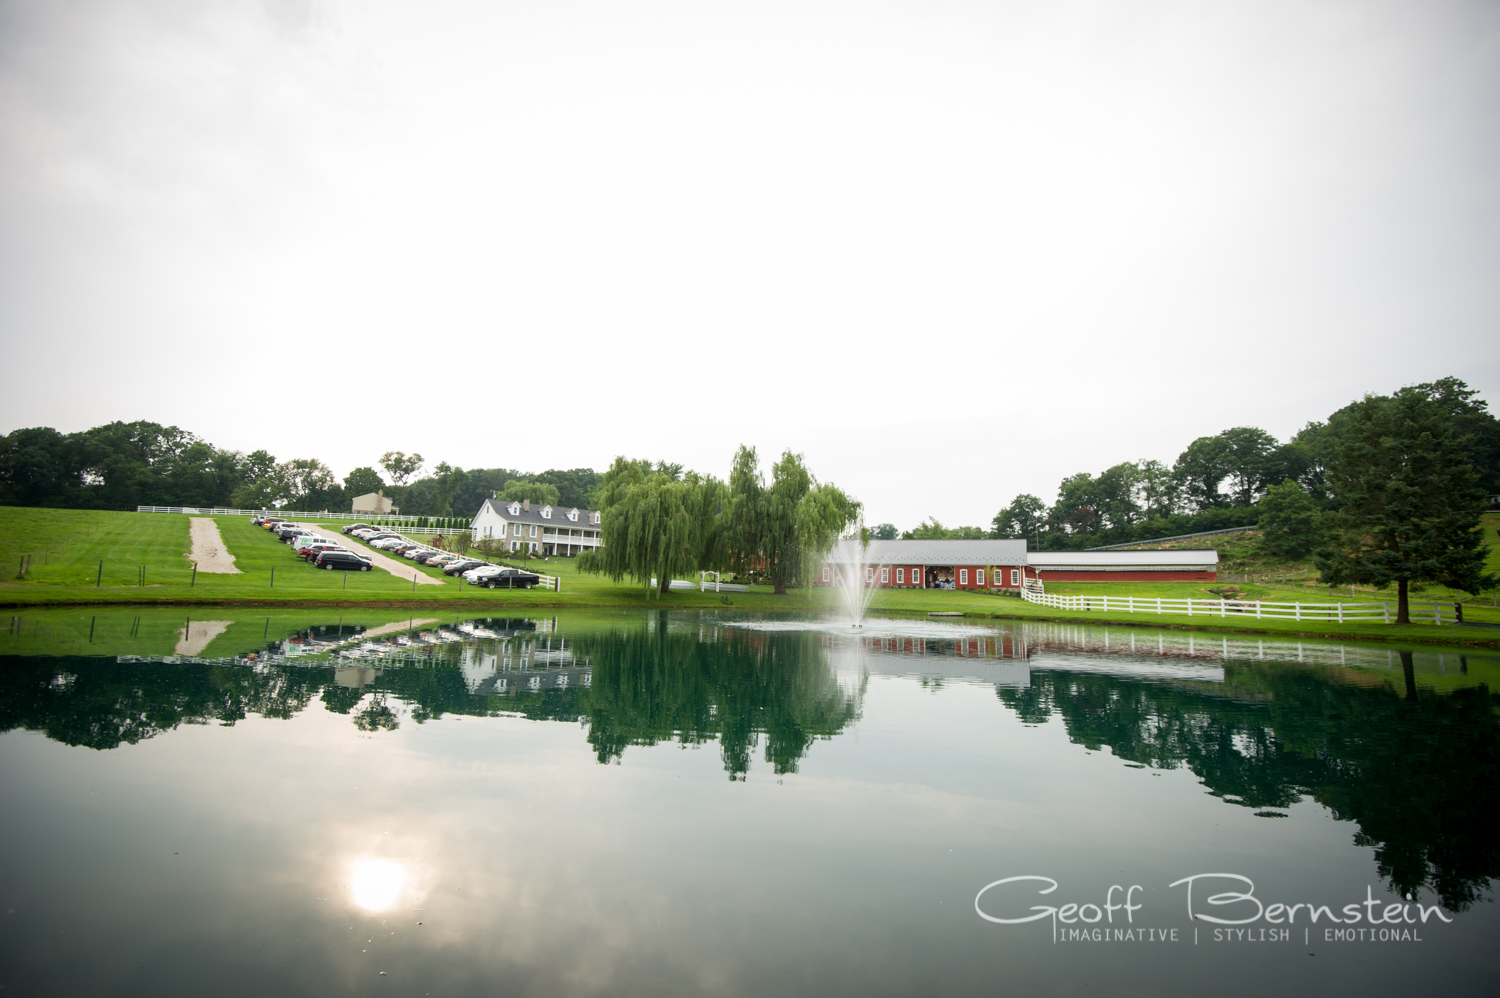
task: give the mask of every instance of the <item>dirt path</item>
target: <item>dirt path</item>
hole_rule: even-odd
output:
[[[180,637],[175,646],[174,654],[180,656],[197,656],[215,638],[225,632],[232,622],[228,621],[191,621],[180,632]]]
[[[311,524],[298,524],[314,533],[334,541],[370,559],[375,566],[382,569],[399,578],[410,580],[415,576],[418,585],[443,585],[442,581],[431,577],[419,570],[414,566],[401,560],[389,557],[376,550],[358,544],[356,540],[342,535],[336,531]]]
[[[227,551],[215,521],[206,517],[190,517],[191,551],[187,559],[196,563],[200,572],[218,574],[243,574],[235,565],[235,557]]]

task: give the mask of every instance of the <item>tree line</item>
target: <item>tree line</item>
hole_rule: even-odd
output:
[[[49,427],[21,428],[0,437],[0,505],[35,507],[132,510],[141,505],[347,511],[354,497],[381,491],[407,514],[421,516],[471,516],[491,494],[555,505],[587,507],[601,476],[589,468],[528,473],[509,468],[465,469],[441,462],[425,474],[423,456],[388,450],[374,465],[355,468],[340,481],[322,460],[310,457],[279,460],[265,449],[247,453],[219,448],[188,431],[147,421],[116,422],[67,435]]]
[[[1294,492],[1308,498],[1309,504],[1292,501],[1305,521],[1305,509],[1329,513],[1344,506],[1349,482],[1359,477],[1361,464],[1345,446],[1352,428],[1367,424],[1375,409],[1399,398],[1421,399],[1452,444],[1449,464],[1470,466],[1483,497],[1500,495],[1500,421],[1463,381],[1450,377],[1404,389],[1393,396],[1371,395],[1305,427],[1284,444],[1260,427],[1237,427],[1192,441],[1171,465],[1156,459],[1120,462],[1097,474],[1082,471],[1062,479],[1053,504],[1031,494],[1020,494],[998,512],[989,526],[946,527],[934,517],[903,533],[887,522],[871,528],[872,537],[929,539],[1028,538],[1039,550],[1074,550],[1233,527],[1259,525],[1268,496],[1284,507]],[[1303,529],[1292,546],[1304,555],[1317,545],[1312,532]]]

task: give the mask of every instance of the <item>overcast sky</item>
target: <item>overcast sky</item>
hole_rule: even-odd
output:
[[[787,447],[866,503],[869,522],[984,524],[1019,491],[1052,499],[1063,475],[1145,457],[1171,461],[1192,438],[1245,424],[1283,437],[1364,393],[1455,374],[1500,404],[1500,3],[1487,2],[907,2],[800,0],[395,3],[376,0],[0,0],[0,431],[45,424],[67,432],[118,419],[178,424],[222,447],[326,460],[340,476],[394,448],[469,467],[605,467],[616,453],[672,460],[722,477],[738,444],[757,445],[766,468]]]

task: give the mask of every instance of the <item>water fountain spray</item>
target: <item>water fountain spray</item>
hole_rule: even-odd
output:
[[[871,567],[867,560],[869,533],[860,519],[854,538],[842,540],[835,545],[828,558],[832,584],[839,593],[841,603],[851,629],[863,629],[863,619],[875,587],[866,583],[866,573]]]

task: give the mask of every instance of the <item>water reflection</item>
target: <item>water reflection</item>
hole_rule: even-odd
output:
[[[376,912],[388,910],[397,902],[405,885],[406,873],[402,866],[389,860],[375,859],[361,859],[351,864],[349,888],[353,904],[367,911]]]
[[[579,724],[598,763],[619,764],[632,749],[668,743],[694,747],[714,742],[729,780],[745,781],[758,753],[776,776],[796,773],[816,745],[856,727],[871,676],[915,677],[936,691],[951,683],[984,684],[1025,725],[1061,722],[1073,744],[1155,770],[1188,769],[1224,803],[1274,818],[1305,798],[1317,801],[1336,820],[1355,823],[1354,843],[1372,851],[1381,877],[1400,893],[1434,892],[1450,910],[1463,911],[1480,899],[1500,872],[1497,703],[1488,681],[1496,662],[1457,652],[1048,625],[987,626],[874,620],[857,636],[805,621],[751,621],[715,615],[659,613],[597,617],[398,621],[369,625],[307,624],[281,638],[245,642],[260,620],[175,621],[168,627],[137,616],[106,621],[102,631],[133,642],[154,633],[162,652],[94,657],[79,654],[81,634],[58,633],[57,643],[72,655],[6,655],[0,675],[0,730],[29,729],[70,745],[106,750],[140,742],[184,725],[233,724],[251,715],[288,719],[319,704],[370,737],[449,716],[511,716]],[[391,905],[402,889],[403,868],[387,860],[367,859],[350,873],[355,902],[369,911]],[[13,620],[10,637],[42,642],[42,628]],[[237,640],[243,651],[219,657],[200,657]],[[88,637],[99,641],[98,621],[89,621]]]

